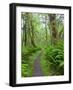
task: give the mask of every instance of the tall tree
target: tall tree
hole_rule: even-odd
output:
[[[33,22],[34,24],[33,20],[33,16],[31,12],[30,16],[31,20],[30,18],[31,26],[31,31],[32,35],[31,38],[31,42],[34,47],[37,46],[35,44],[34,35],[35,31],[34,33],[34,27]]]
[[[27,26],[26,28],[27,24],[26,26],[27,22],[27,15],[24,13],[23,12],[21,16],[22,24],[21,22],[22,30],[22,44],[24,47],[24,43],[26,47],[27,39],[27,35],[26,30],[27,32]]]
[[[47,25],[47,15],[45,15],[45,25],[46,37],[46,45],[47,43],[48,36]]]
[[[49,14],[50,26],[51,32],[52,44],[56,44],[58,38],[58,34],[56,26],[56,14]]]

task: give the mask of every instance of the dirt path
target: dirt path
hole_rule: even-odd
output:
[[[39,54],[37,55],[34,63],[34,67],[33,76],[43,76],[43,74],[41,68],[40,63],[41,51],[37,53]]]

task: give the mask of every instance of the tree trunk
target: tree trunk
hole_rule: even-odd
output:
[[[30,25],[31,37],[31,42],[32,46],[36,47],[34,46],[36,46],[34,40],[34,29],[33,25],[32,14],[30,14]]]
[[[46,46],[47,44],[48,35],[47,30],[47,16],[45,16],[45,24],[46,36]]]
[[[58,35],[57,29],[56,26],[56,14],[51,14],[49,15],[50,19],[50,23],[51,29],[50,27],[51,31],[52,43],[52,44],[56,44],[57,43]]]

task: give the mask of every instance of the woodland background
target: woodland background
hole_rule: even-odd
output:
[[[21,49],[22,49],[21,54],[22,58],[22,62],[21,66],[22,65],[21,69],[22,75],[23,77],[32,76],[47,76],[60,75],[64,75],[64,16],[63,14],[59,14],[43,13],[33,13],[25,12],[27,13],[22,12],[21,15],[21,27],[22,25],[21,30],[22,34],[21,35],[22,39],[21,39],[22,44]]]

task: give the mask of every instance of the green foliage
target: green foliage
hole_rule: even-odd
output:
[[[25,77],[32,76],[33,74],[33,65],[35,61],[35,59],[38,55],[36,54],[39,54],[39,50],[41,52],[40,61],[41,67],[44,74],[45,75],[63,75],[64,73],[64,15],[57,14],[41,13],[34,13],[24,12],[21,14],[21,18],[22,22],[21,24],[22,34],[21,35],[22,39],[21,37],[22,42],[21,51],[21,65],[22,63],[21,70],[22,70],[21,73],[23,77]]]
[[[29,60],[30,56],[31,56],[39,50],[41,49],[38,47],[33,48],[35,47],[28,48],[26,47],[22,47],[22,55],[21,53],[22,57],[22,63],[26,63],[30,61]]]
[[[22,64],[21,67],[22,72],[21,70],[22,76],[28,77],[26,76],[32,76],[31,68],[30,68],[28,64]]]
[[[22,71],[22,76],[25,77],[32,76],[33,72],[33,66],[32,68],[34,61],[36,52],[40,50],[40,48],[38,47],[34,47],[36,48],[32,47],[32,48],[22,47],[22,55],[21,53],[22,57],[22,63],[21,67],[22,65],[21,70],[22,70],[21,73]]]
[[[50,46],[45,49],[45,61],[46,59],[48,63],[51,64],[50,69],[52,66],[55,70],[55,72],[53,74],[63,75],[64,73],[64,50],[63,52],[64,48],[63,50],[64,46],[63,48],[63,42],[58,43],[56,46]]]

